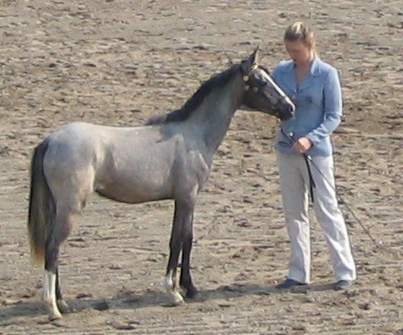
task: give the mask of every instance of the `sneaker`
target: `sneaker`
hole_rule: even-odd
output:
[[[355,284],[355,280],[339,280],[334,286],[334,290],[345,290],[349,288],[353,285]]]
[[[288,278],[276,286],[277,289],[288,289],[297,286],[301,286],[308,285],[303,283],[302,283],[292,279]]]

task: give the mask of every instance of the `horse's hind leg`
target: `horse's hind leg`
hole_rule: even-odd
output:
[[[56,297],[57,305],[61,313],[68,313],[70,310],[68,305],[65,301],[62,296],[59,278],[59,269],[57,265],[56,276]]]
[[[44,278],[43,299],[44,305],[48,313],[50,320],[60,319],[61,315],[60,311],[64,312],[68,311],[68,304],[63,300],[60,286],[58,265],[59,249],[61,244],[66,240],[72,229],[72,214],[66,209],[57,208],[55,220],[53,223],[46,242],[45,255],[45,271]]]

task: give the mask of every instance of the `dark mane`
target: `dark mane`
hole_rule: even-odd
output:
[[[168,123],[173,122],[183,121],[189,118],[192,114],[203,101],[204,99],[214,88],[219,87],[226,85],[230,78],[239,70],[240,66],[238,63],[228,69],[218,74],[214,75],[200,86],[198,90],[191,96],[180,109],[175,110],[166,114],[152,117],[147,121],[146,125],[152,125]]]

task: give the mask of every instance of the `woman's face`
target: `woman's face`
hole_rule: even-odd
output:
[[[285,47],[290,57],[296,64],[301,65],[307,63],[309,63],[312,59],[312,52],[311,48],[308,47],[297,41],[285,41]]]

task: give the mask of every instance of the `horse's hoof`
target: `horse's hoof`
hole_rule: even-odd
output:
[[[193,299],[198,299],[200,296],[200,292],[194,287],[192,288],[187,290],[186,293],[186,298]]]
[[[170,292],[169,294],[169,298],[170,306],[179,306],[185,304],[185,302],[182,296],[182,295],[177,292]]]
[[[71,310],[68,304],[63,300],[58,300],[57,303],[58,308],[62,314],[70,313],[71,311]]]
[[[54,321],[62,319],[62,315],[59,311],[55,311],[53,312],[49,312],[48,319],[49,317],[49,321]]]
[[[56,314],[58,313],[55,313],[51,315],[49,313],[49,321],[56,321],[62,319],[62,315],[60,313]]]
[[[62,318],[62,315],[56,306],[53,304],[45,302],[44,305],[45,309],[48,313],[48,315],[49,321],[53,321],[58,320]]]

